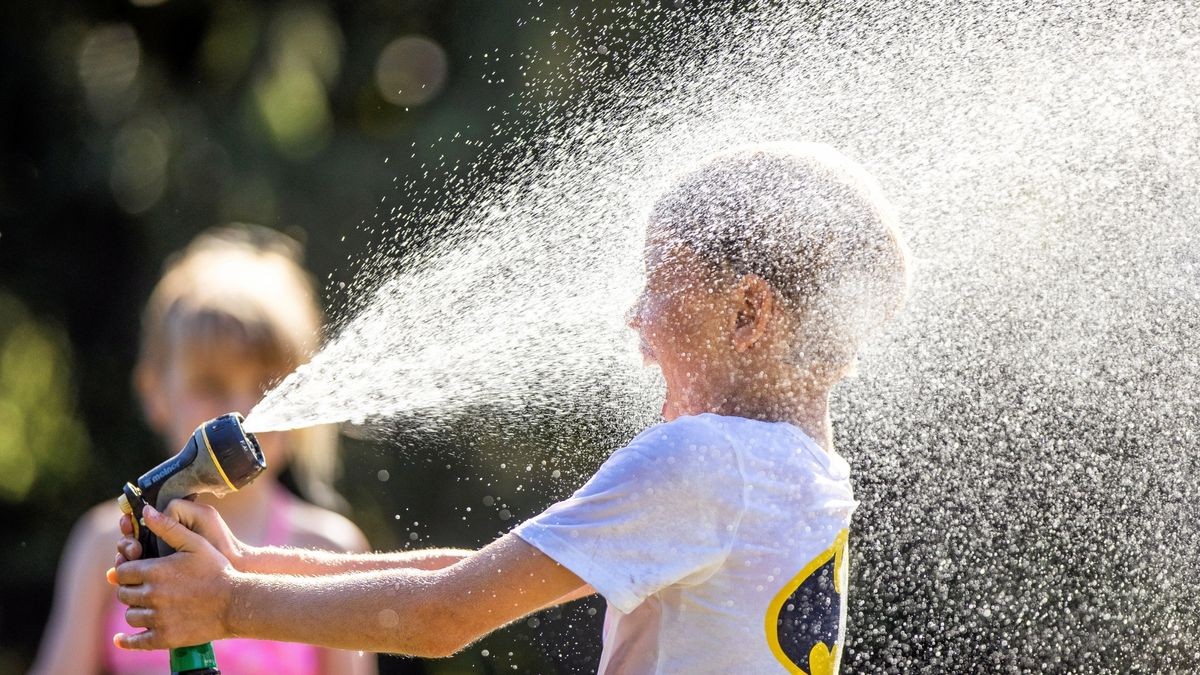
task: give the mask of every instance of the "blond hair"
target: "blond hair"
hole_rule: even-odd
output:
[[[905,248],[896,229],[896,218],[878,183],[863,168],[827,144],[786,142],[746,146],[710,157],[697,168],[683,175],[655,202],[649,222],[653,232],[669,244],[684,245],[710,266],[740,275],[752,273],[768,281],[797,320],[795,359],[810,369],[841,373],[852,363],[860,343],[892,317],[904,302],[909,282]]]
[[[186,248],[167,259],[164,273],[152,292],[142,316],[142,338],[137,370],[163,371],[174,355],[184,349],[206,348],[232,342],[280,379],[310,358],[320,344],[323,320],[312,277],[301,267],[302,251],[298,242],[278,232],[258,226],[235,224],[212,229],[196,237]],[[327,507],[344,507],[344,501],[332,487],[340,467],[337,454],[338,436],[335,426],[326,425],[290,432],[293,477],[306,498]]]

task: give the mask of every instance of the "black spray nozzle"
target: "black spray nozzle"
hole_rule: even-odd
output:
[[[211,493],[220,496],[236,491],[253,481],[266,467],[266,462],[257,438],[242,427],[243,416],[238,413],[230,413],[201,424],[179,453],[141,476],[135,484],[127,482],[119,502],[122,511],[133,516],[135,535],[142,542],[146,557],[167,554],[166,546],[156,540],[140,522],[142,506],[147,503],[162,511],[172,499],[183,498],[202,493]]]
[[[236,491],[253,481],[266,467],[266,461],[258,441],[252,433],[245,431],[242,425],[244,419],[241,414],[235,412],[220,416],[200,426],[193,435],[193,440],[197,440],[197,435],[205,444],[205,448],[215,461],[216,467],[229,491]]]

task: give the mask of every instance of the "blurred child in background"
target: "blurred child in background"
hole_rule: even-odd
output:
[[[299,263],[299,244],[265,227],[235,226],[205,232],[170,260],[144,311],[141,349],[133,380],[148,423],[164,440],[164,459],[180,449],[200,423],[230,411],[248,412],[272,384],[309,358],[319,342],[322,320],[311,279]],[[255,544],[365,552],[367,541],[354,523],[324,507],[336,507],[340,499],[331,485],[337,465],[337,430],[329,425],[297,431],[258,434],[269,468],[251,487],[212,502],[239,538]],[[112,563],[112,540],[117,536],[115,499],[97,505],[78,522],[68,540],[59,569],[53,608],[33,673],[169,673],[167,651],[137,652],[115,649],[110,636],[127,629],[124,607],[102,575]],[[292,643],[231,639],[213,645],[220,668],[229,673],[273,672],[279,674],[367,674],[375,672],[375,656]],[[309,503],[294,496],[279,482],[279,473],[288,466]]]

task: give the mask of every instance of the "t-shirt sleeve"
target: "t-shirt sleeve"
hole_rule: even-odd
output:
[[[588,482],[571,497],[515,528],[514,533],[585,580],[615,608],[628,614],[648,596],[674,583],[699,583],[712,574],[726,559],[744,508],[742,471],[735,451],[728,439],[697,418],[684,418],[649,429],[611,456]]]

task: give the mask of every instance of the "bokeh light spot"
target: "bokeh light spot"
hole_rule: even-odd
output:
[[[103,120],[109,121],[127,109],[134,102],[130,94],[138,75],[141,59],[141,51],[136,34],[130,24],[103,24],[90,29],[83,39],[78,54],[78,72],[90,109]]]
[[[252,6],[239,2],[223,2],[215,4],[212,27],[206,35],[201,48],[201,61],[207,79],[222,89],[228,89],[236,85],[253,62],[261,31],[261,21],[258,11]]]
[[[283,68],[303,68],[309,70],[327,86],[335,83],[341,67],[344,42],[340,29],[325,8],[313,5],[289,7],[278,14],[271,25],[271,42],[275,61]]]
[[[113,141],[113,159],[110,177],[110,187],[119,206],[128,213],[137,214],[145,212],[156,204],[165,190],[169,153],[168,145],[163,129],[156,129],[154,125],[139,123],[130,123],[123,128]]]
[[[444,87],[448,71],[448,60],[442,47],[428,37],[409,35],[394,40],[383,49],[377,61],[375,72],[376,85],[382,97],[391,103],[400,106],[415,106],[425,104],[434,98]]]
[[[325,90],[319,78],[307,68],[290,66],[278,69],[268,77],[256,83],[254,92],[257,108],[277,148],[285,155],[294,159],[305,159],[314,155],[323,148],[331,132],[331,118]]]

